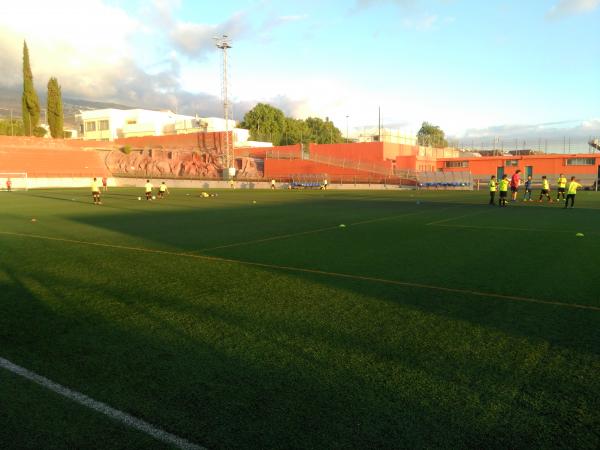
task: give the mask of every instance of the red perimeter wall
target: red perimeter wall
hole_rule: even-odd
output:
[[[94,150],[95,145],[106,148],[106,143],[91,141],[52,139],[25,137],[14,137],[0,136],[0,172],[27,172],[29,177],[98,177],[110,175],[104,162],[106,152]]]
[[[391,161],[395,161],[398,156],[415,156],[419,155],[420,147],[411,145],[387,143],[375,142],[367,143],[329,144],[310,144],[310,154],[313,155],[327,156],[342,159],[351,159],[357,161],[365,161],[382,163],[387,160]],[[424,157],[431,158],[435,158],[434,153],[443,155],[443,152],[448,149],[427,149],[423,148],[425,152],[432,153],[421,155]],[[407,167],[407,169],[415,170],[415,167]]]
[[[351,159],[357,161],[384,162],[384,143],[374,142],[372,143],[359,143],[337,144],[310,144],[309,151],[310,155],[315,155],[324,156],[341,159]]]
[[[383,176],[364,171],[357,170],[333,166],[326,164],[318,163],[308,160],[302,160],[296,159],[292,160],[276,159],[266,159],[264,163],[264,168],[265,178],[270,179],[290,178],[291,175],[298,174],[327,174],[331,180],[342,178],[350,180],[354,178],[366,180],[376,178],[384,178]]]
[[[141,148],[162,146],[166,148],[173,148],[192,147],[213,149],[215,148],[220,150],[225,148],[225,132],[201,132],[197,133],[193,133],[173,135],[157,136],[145,136],[141,137],[121,138],[114,141],[120,146],[128,145],[134,148]],[[229,132],[230,136],[230,146],[232,143],[232,132]]]

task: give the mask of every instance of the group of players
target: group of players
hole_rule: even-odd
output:
[[[508,203],[508,193],[510,189],[512,195],[511,200],[516,202],[521,182],[520,175],[521,171],[517,170],[509,180],[505,173],[500,181],[497,181],[496,176],[492,175],[489,182],[490,201],[489,205],[495,205],[496,192],[499,192],[498,206],[502,207],[506,207]],[[574,207],[577,190],[583,186],[577,181],[575,176],[572,176],[569,183],[564,174],[560,174],[557,183],[557,193],[556,202],[563,200],[567,209],[570,201],[571,208]],[[106,192],[108,188],[107,180],[104,176],[101,183],[94,177],[91,186],[93,201],[95,205],[101,205],[101,189]],[[546,176],[543,176],[541,191],[539,197],[538,202],[542,202],[544,196],[549,202],[553,202],[550,193],[550,184]],[[525,193],[524,202],[532,202],[533,186],[532,176],[529,176],[525,182]],[[147,179],[144,186],[145,192],[145,197],[147,201],[155,199],[153,195],[154,185]],[[161,199],[170,192],[164,180],[158,188],[158,198]],[[271,181],[271,189],[275,189],[275,180]]]
[[[92,195],[93,199],[93,203],[96,205],[100,205],[102,204],[100,196],[101,196],[101,188],[105,193],[108,189],[107,177],[102,177],[102,184],[94,177],[91,186]],[[144,186],[145,192],[145,197],[147,201],[152,200],[156,198],[153,194],[154,187],[150,181],[151,180],[147,180]],[[158,198],[161,199],[167,194],[169,194],[169,191],[165,181],[163,181],[158,189]],[[138,199],[142,199],[139,196]]]
[[[496,192],[499,192],[499,198],[498,205],[501,207],[506,207],[508,202],[508,191],[511,190],[511,201],[517,201],[518,192],[521,185],[520,170],[516,171],[509,180],[506,173],[499,182],[493,174],[491,177],[489,183],[490,200],[489,205],[496,205],[495,200]],[[575,176],[571,176],[570,183],[564,175],[565,174],[561,174],[557,180],[557,193],[556,202],[561,201],[561,196],[565,204],[564,208],[568,208],[569,201],[573,209],[575,202],[576,191],[583,186],[577,181]],[[542,184],[538,202],[542,202],[545,196],[548,202],[554,202],[550,195],[550,183],[546,176],[542,176]],[[528,176],[524,184],[525,190],[524,202],[532,202],[533,186],[532,176]]]

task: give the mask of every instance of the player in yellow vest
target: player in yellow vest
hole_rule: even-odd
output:
[[[539,197],[538,202],[542,202],[542,199],[545,195],[550,203],[552,200],[549,193],[550,191],[550,187],[549,182],[546,176],[542,176],[542,189]]]
[[[502,179],[499,184],[499,190],[500,194],[499,201],[499,206],[504,207],[508,206],[507,205],[508,190],[509,188],[510,182],[507,177],[507,175],[503,175]]]
[[[162,199],[163,198],[165,193],[169,193],[168,187],[167,186],[165,182],[163,181],[161,185],[159,186],[158,197]]]
[[[492,175],[488,184],[489,188],[490,196],[490,200],[489,205],[495,205],[495,196],[498,186],[497,187],[498,184],[494,175]]]
[[[565,174],[560,174],[560,175],[557,181],[557,196],[556,200],[557,202],[560,200],[561,194],[564,201],[566,199],[565,194],[566,187],[567,183],[567,178],[563,175]]]
[[[145,188],[145,192],[146,200],[151,200],[152,196],[153,185],[150,182],[150,180],[146,180]]]
[[[100,184],[97,180],[97,178],[93,178],[92,185],[91,183],[91,188],[93,199],[94,204],[102,204],[100,198]]]
[[[578,189],[582,187],[582,185],[577,182],[575,177],[573,176],[572,176],[568,187],[566,199],[565,204],[565,210],[568,206],[569,200],[571,200],[571,208],[574,208],[575,198]]]
[[[276,183],[275,179],[272,179],[271,182],[271,188],[273,191],[276,187],[276,185],[275,187]]]

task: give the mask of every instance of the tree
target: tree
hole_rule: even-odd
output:
[[[250,130],[250,138],[253,140],[267,140],[271,142],[275,145],[280,145],[284,133],[285,125],[285,116],[282,111],[270,105],[262,103],[258,103],[257,105],[245,114],[240,127]]]
[[[321,118],[308,117],[305,121],[310,133],[310,137],[312,142],[320,144],[339,143],[343,142],[342,132],[327,118],[324,122]]]
[[[22,136],[24,133],[23,126],[23,122],[19,119],[13,119],[11,124],[10,118],[6,120],[0,120],[0,135],[7,135]]]
[[[35,127],[33,131],[33,135],[37,137],[43,137],[46,135],[47,131],[44,127],[38,126],[36,127]]]
[[[280,145],[290,145],[300,143],[306,143],[310,142],[310,130],[304,120],[286,117],[285,122],[284,133]]]
[[[28,47],[24,40],[23,53],[23,84],[22,107],[22,113],[25,135],[30,136],[35,128],[38,126],[40,117],[40,109],[39,100],[34,88],[33,82],[33,78],[30,64]]]
[[[342,133],[329,119],[314,118],[310,117],[305,120],[295,119],[286,117],[282,111],[267,104],[259,103],[254,108],[247,112],[240,126],[250,130],[250,138],[254,140],[264,140],[269,141],[276,145],[288,145],[300,143],[338,143],[343,142]]]
[[[56,78],[52,76],[48,83],[47,107],[48,119],[48,123],[51,135],[54,138],[63,138],[64,134],[63,135],[64,122],[61,89]]]
[[[425,146],[429,146],[439,148],[443,148],[448,146],[448,142],[445,138],[445,134],[443,130],[438,126],[436,126],[427,122],[423,122],[422,126],[417,135],[419,144]]]

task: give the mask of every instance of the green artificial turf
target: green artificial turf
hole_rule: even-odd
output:
[[[576,209],[564,211],[558,204],[518,203],[503,209],[487,206],[487,192],[339,191],[218,191],[219,197],[202,199],[195,190],[174,190],[165,201],[138,201],[136,189],[116,189],[103,196],[103,206],[93,206],[88,190],[44,190],[0,194],[0,356],[207,448],[599,448],[600,437],[600,194],[578,193]],[[110,448],[164,448],[162,444],[0,369],[0,408],[0,441],[14,435],[8,447],[96,448],[110,434]]]
[[[44,388],[1,369],[0,371],[0,442],[3,449],[13,448],[37,450],[41,448],[46,449],[82,448],[91,449],[124,448],[130,449],[173,448],[166,445],[161,445],[152,438],[142,433],[124,427],[99,414],[51,392]]]

